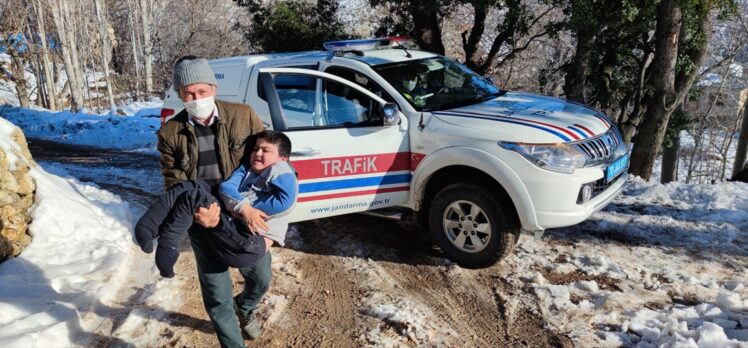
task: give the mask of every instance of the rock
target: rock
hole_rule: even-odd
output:
[[[18,210],[12,206],[5,206],[0,209],[0,219],[2,222],[2,228],[0,233],[12,242],[18,239],[26,233],[27,226],[25,214],[20,214]]]
[[[20,196],[15,192],[0,189],[0,207],[2,207],[8,205],[13,205],[19,203],[21,200]]]
[[[30,166],[36,165],[31,157],[24,134],[19,129],[15,129],[10,138],[19,145],[12,148],[10,157],[16,158],[12,169],[8,160],[9,156],[5,149],[0,148],[0,261],[19,255],[30,242],[32,238],[28,233],[28,224],[32,221],[28,211],[34,202],[34,194],[36,187],[34,180],[29,174]]]
[[[16,154],[26,159],[26,162],[31,162],[32,158],[31,154],[28,148],[28,144],[26,140],[25,136],[21,130],[17,128],[11,135],[11,139],[20,145],[20,150]]]
[[[31,238],[28,234],[23,234],[16,242],[12,243],[11,255],[15,257],[19,255],[30,243],[32,239]]]
[[[29,194],[22,197],[21,198],[19,202],[14,205],[15,208],[19,211],[25,211],[27,212],[29,208],[33,205],[34,201],[34,196],[33,194]],[[30,215],[26,214],[25,214],[27,218],[27,222],[30,222]]]
[[[14,191],[15,193],[18,189],[18,183],[14,176],[6,169],[4,170],[0,170],[0,190]]]
[[[9,257],[14,255],[14,249],[12,244],[5,238],[1,235],[0,236],[0,262],[5,260]]]
[[[26,173],[19,171],[13,171],[12,173],[18,184],[17,193],[22,195],[26,195],[30,194],[34,192],[36,188],[35,183],[31,177],[31,176]]]
[[[3,150],[0,150],[0,170],[7,170],[7,169],[9,166],[7,156]]]

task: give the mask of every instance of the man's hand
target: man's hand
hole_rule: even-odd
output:
[[[268,216],[263,212],[250,206],[249,204],[245,204],[241,210],[241,214],[243,219],[249,228],[252,233],[258,234],[262,234],[268,231],[268,227],[265,221],[268,219]]]
[[[199,224],[207,228],[211,228],[217,226],[220,220],[220,209],[216,201],[207,208],[199,207],[194,215],[194,220]]]

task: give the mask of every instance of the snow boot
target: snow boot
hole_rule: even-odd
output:
[[[234,298],[234,309],[237,316],[239,320],[239,325],[243,332],[248,336],[250,340],[254,340],[258,338],[261,334],[262,328],[261,324],[259,320],[253,311],[245,315],[242,314],[238,302],[240,297],[236,296]]]

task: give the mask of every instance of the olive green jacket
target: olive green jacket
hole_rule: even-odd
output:
[[[224,180],[228,178],[250,152],[254,146],[255,139],[254,135],[264,130],[264,126],[255,111],[247,105],[216,100],[218,111],[216,141],[219,165],[221,169]],[[198,158],[197,138],[193,127],[188,120],[188,114],[184,110],[164,124],[158,132],[158,143],[157,147],[160,153],[160,165],[166,190],[180,182],[196,178]]]

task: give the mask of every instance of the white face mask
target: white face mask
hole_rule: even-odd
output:
[[[407,91],[412,91],[416,86],[416,80],[407,80],[405,81],[404,82],[404,86]]]
[[[215,108],[215,101],[213,96],[203,98],[194,100],[187,102],[183,102],[184,107],[189,114],[193,117],[201,121],[205,121],[207,119],[212,115]]]

